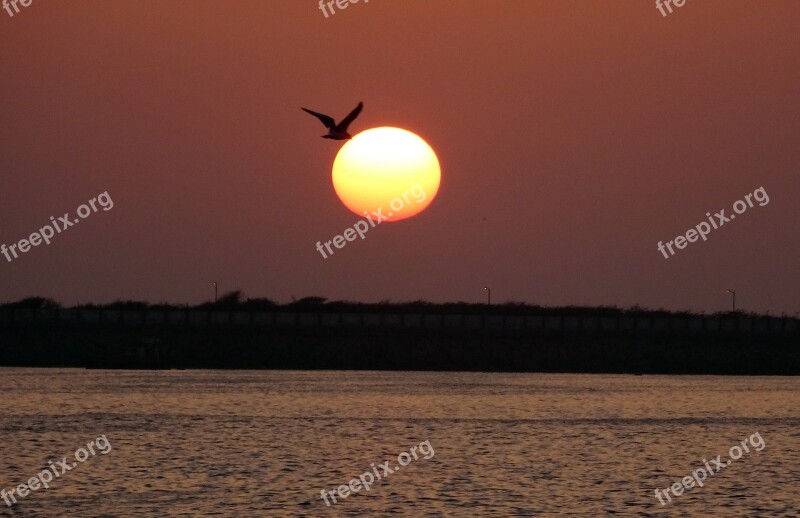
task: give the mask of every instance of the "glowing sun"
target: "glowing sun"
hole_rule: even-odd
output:
[[[346,207],[360,216],[380,210],[386,221],[397,221],[416,215],[425,209],[437,195],[441,174],[440,166],[434,150],[419,136],[406,130],[390,127],[377,127],[358,133],[339,150],[333,165],[332,179],[336,193]]]

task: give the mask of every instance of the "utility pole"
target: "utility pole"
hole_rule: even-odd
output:
[[[736,293],[734,290],[730,289],[726,290],[726,292],[732,294],[732,304],[733,312],[736,312]]]

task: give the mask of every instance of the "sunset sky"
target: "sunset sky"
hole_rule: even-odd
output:
[[[12,244],[106,190],[114,209],[97,213],[9,263],[0,255],[0,302],[41,294],[68,304],[122,299],[198,303],[213,297],[212,284],[283,302],[309,295],[369,302],[383,300],[484,301],[483,285],[491,286],[493,302],[522,301],[545,305],[630,305],[711,311],[729,309],[731,287],[742,310],[794,313],[800,311],[800,52],[797,27],[800,5],[796,0],[693,0],[664,18],[651,1],[539,0],[470,1],[416,0],[360,2],[325,19],[315,0],[179,1],[112,2],[35,0],[12,17],[0,9],[0,243]],[[350,128],[352,134],[377,126],[396,126],[416,133],[434,147],[441,165],[441,185],[435,201],[417,217],[381,225],[324,260],[314,248],[359,221],[335,195],[330,172],[341,142],[320,139],[324,129],[301,106],[342,118],[361,100],[366,107]],[[665,260],[656,243],[673,239],[762,186],[771,199]]]

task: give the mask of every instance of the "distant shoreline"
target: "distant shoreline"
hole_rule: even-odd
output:
[[[595,308],[543,308],[523,305],[431,304],[422,303],[373,305],[340,303],[278,306],[260,309],[208,305],[199,307],[126,307],[38,308],[0,307],[0,366],[141,369],[252,369],[449,371],[644,374],[800,375],[800,322],[797,318],[761,316],[741,313],[705,315],[639,309]]]

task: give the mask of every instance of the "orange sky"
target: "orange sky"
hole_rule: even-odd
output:
[[[483,300],[482,286],[491,285],[493,300],[550,304],[634,305],[713,311],[729,307],[724,288],[736,288],[740,306],[750,311],[800,312],[800,218],[798,212],[800,145],[800,49],[797,32],[799,1],[706,0],[688,3],[666,18],[649,1],[531,0],[484,2],[417,0],[361,2],[325,20],[314,0],[100,2],[36,0],[12,18],[0,9],[0,180],[0,243],[11,244],[105,190],[113,197],[114,209],[94,215],[10,263],[0,256],[1,301],[37,294],[70,303],[123,298],[196,303],[212,296],[211,282],[282,301],[309,295],[352,300]],[[377,228],[324,261],[314,247],[358,221],[336,198],[329,174],[340,143],[321,139],[322,125],[298,109],[301,105],[341,118],[360,100],[366,104],[351,133],[385,124],[417,132],[435,148],[442,166],[442,184],[435,202],[418,217]],[[763,185],[770,201],[665,260],[655,243],[669,240]]]

